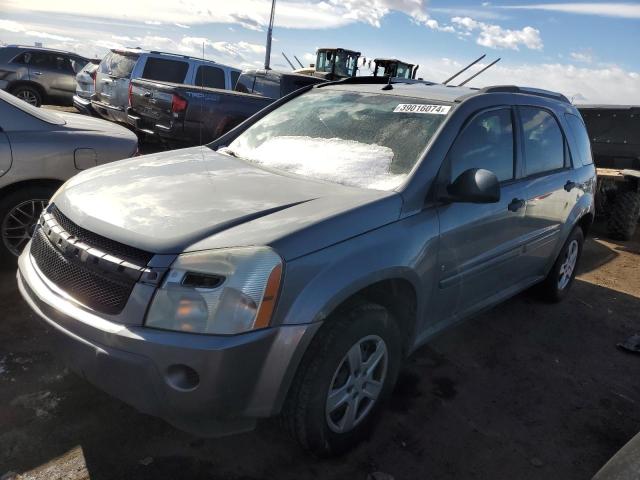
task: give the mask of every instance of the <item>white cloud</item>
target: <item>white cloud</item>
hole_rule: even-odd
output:
[[[0,19],[0,30],[3,30],[8,31],[13,33],[17,33],[25,31],[25,27],[21,24],[19,22],[8,20]]]
[[[584,50],[586,51],[572,52],[570,54],[571,58],[576,61],[586,63],[592,63],[594,59],[593,56],[592,52],[589,50]]]
[[[174,25],[180,28],[187,29],[191,28],[190,27],[190,26],[179,23],[175,23]]]
[[[242,0],[211,2],[211,0],[183,0],[175,2],[158,2],[154,0],[110,0],[108,10],[95,0],[87,0],[80,2],[73,0],[2,0],[3,6],[7,11],[33,11],[71,15],[93,18],[97,16],[122,21],[136,21],[151,25],[173,24],[179,26],[186,26],[207,23],[222,23],[237,24],[251,30],[261,30],[268,24],[271,2],[263,0]],[[404,13],[417,23],[424,24],[431,19],[426,10],[426,0],[282,0],[277,3],[276,23],[278,27],[301,29],[309,28],[320,29],[339,27],[359,22],[379,27],[383,17],[392,12]],[[439,29],[434,23],[430,21],[429,27]]]
[[[535,87],[560,92],[577,103],[636,104],[640,104],[640,73],[626,70],[618,66],[600,67],[583,67],[562,63],[548,63],[544,64],[523,64],[519,65],[497,64],[472,81],[466,86],[482,87],[490,85],[514,85]],[[418,75],[430,80],[441,81],[459,68],[459,64],[448,59],[438,59],[419,63],[429,66],[429,72],[423,71]],[[460,78],[453,81],[454,84],[466,78],[464,73]],[[472,75],[476,70],[470,70],[467,76]],[[475,68],[479,69],[485,66],[479,64]]]
[[[476,41],[479,45],[491,48],[498,48],[519,50],[520,44],[530,49],[539,50],[544,46],[540,36],[540,31],[532,27],[527,26],[519,30],[506,29],[500,26],[477,21],[469,17],[455,17],[451,19],[452,23],[464,28],[469,32],[479,30],[479,35]]]
[[[512,9],[542,10],[578,14],[640,19],[640,4],[636,3],[624,3],[610,2],[588,3],[558,3],[538,4],[503,6],[498,8]]]
[[[0,30],[4,30],[13,33],[19,33],[28,37],[32,37],[40,39],[45,39],[66,42],[75,41],[74,38],[31,29],[32,27],[28,25],[24,25],[18,22],[9,20],[0,19]]]

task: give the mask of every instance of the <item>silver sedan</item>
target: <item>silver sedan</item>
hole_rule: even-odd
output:
[[[0,261],[10,261],[18,255],[30,239],[33,226],[48,200],[61,184],[80,171],[102,164],[130,157],[137,153],[138,141],[134,133],[121,126],[102,120],[72,113],[57,112],[36,108],[0,89]]]

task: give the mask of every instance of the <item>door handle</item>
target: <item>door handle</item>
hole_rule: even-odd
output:
[[[525,200],[521,199],[514,198],[509,204],[508,206],[508,210],[512,212],[516,212],[525,206]]]
[[[564,185],[564,189],[568,192],[569,192],[578,185],[574,182],[570,180]]]

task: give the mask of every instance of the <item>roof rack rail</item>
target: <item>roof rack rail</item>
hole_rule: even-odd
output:
[[[521,87],[513,85],[500,85],[496,86],[491,86],[483,88],[478,93],[517,93],[526,94],[549,98],[561,101],[565,103],[571,104],[568,98],[562,94],[547,90],[530,87]]]
[[[318,85],[318,88],[328,85],[345,84],[364,84],[362,85],[376,84],[385,85],[390,83],[393,84],[413,84],[436,85],[436,83],[424,80],[410,79],[395,77],[391,77],[357,76],[355,77],[350,77],[335,81],[328,82]]]
[[[150,54],[165,55],[183,58],[188,59],[200,60],[202,61],[203,60],[210,63],[218,63],[213,60],[205,59],[201,57],[197,57],[169,52],[160,51],[154,50],[149,51]]]

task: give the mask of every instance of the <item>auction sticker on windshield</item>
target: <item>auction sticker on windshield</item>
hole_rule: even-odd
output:
[[[443,105],[413,104],[400,104],[394,109],[394,113],[412,113],[433,114],[446,115],[449,111],[451,107]]]

